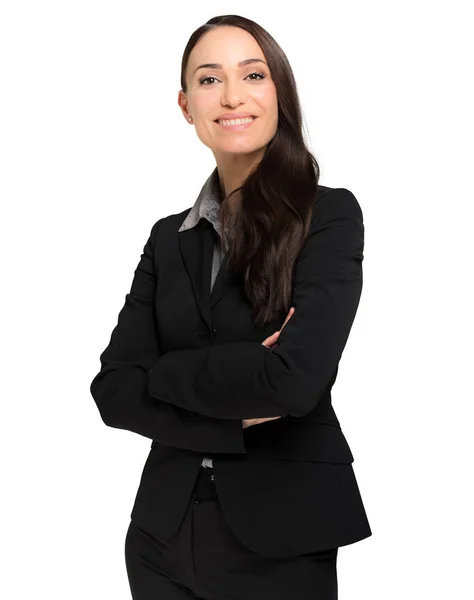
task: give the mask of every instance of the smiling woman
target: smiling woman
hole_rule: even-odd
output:
[[[126,565],[133,598],[268,600],[337,600],[337,548],[368,538],[371,532],[352,466],[354,459],[334,409],[331,392],[361,296],[364,237],[363,211],[350,190],[319,185],[319,165],[304,143],[302,116],[293,73],[282,48],[262,26],[244,17],[229,15],[212,18],[191,35],[183,54],[178,104],[187,122],[194,125],[198,138],[214,154],[216,165],[191,208],[160,218],[152,227],[110,342],[100,357],[102,368],[91,383],[91,392],[106,425],[131,431],[153,440],[137,491],[125,544]]]
[[[222,26],[213,28],[203,35],[188,54],[187,65],[184,69],[185,79],[178,101],[185,115],[195,125],[197,134],[202,142],[212,149],[218,165],[220,178],[223,182],[225,195],[240,184],[244,173],[248,174],[262,158],[263,151],[276,133],[278,120],[278,102],[276,90],[264,53],[254,37],[247,31],[239,27]],[[219,57],[226,62],[210,62],[211,57]],[[245,132],[245,134],[228,136],[228,132]],[[211,128],[211,122],[219,125],[218,131]],[[223,106],[234,107],[231,111],[222,111]],[[231,170],[235,173],[231,178],[228,174]],[[254,123],[254,118],[259,118],[259,123]],[[254,65],[259,66],[258,72]]]
[[[257,24],[243,17],[227,16],[213,19],[192,34],[184,51],[181,69],[181,89],[178,95],[178,103],[187,121],[195,126],[196,133],[202,143],[211,149],[216,161],[219,178],[221,208],[219,215],[222,231],[237,229],[243,233],[233,241],[224,239],[229,245],[228,268],[243,275],[247,296],[253,307],[255,323],[262,324],[288,311],[290,302],[292,269],[297,256],[308,234],[313,202],[316,195],[320,166],[306,147],[301,130],[302,117],[294,79],[287,57],[273,38]]]

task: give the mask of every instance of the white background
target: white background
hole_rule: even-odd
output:
[[[144,244],[156,219],[189,208],[215,165],[211,151],[201,143],[177,106],[181,56],[191,32],[216,14],[238,14],[257,21],[272,34],[288,56],[298,84],[310,146],[321,166],[320,184],[351,189],[363,209],[366,232],[363,294],[333,392],[333,403],[355,457],[354,468],[373,533],[370,539],[339,549],[338,574],[341,600],[474,598],[471,576],[474,500],[470,487],[473,472],[472,421],[473,258],[472,247],[473,159],[472,22],[468,17],[469,2],[302,2],[281,3],[232,2],[56,1],[2,1],[0,12],[0,98],[2,310],[1,445],[2,466],[1,597],[6,599],[123,600],[130,598],[124,558],[125,533],[150,439],[104,426],[88,389],[130,287]]]

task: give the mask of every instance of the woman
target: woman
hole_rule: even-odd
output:
[[[134,600],[198,598],[220,600],[337,599],[337,549],[372,535],[351,464],[354,460],[331,403],[331,391],[361,295],[364,228],[361,208],[351,191],[318,185],[319,166],[304,144],[301,129],[302,118],[292,71],[283,50],[263,28],[246,18],[230,15],[213,18],[193,33],[184,52],[178,103],[187,121],[195,127],[199,139],[212,150],[217,164],[191,209],[159,219],[152,228],[108,346],[101,355],[101,369],[92,382],[90,390],[106,425],[132,431],[153,440],[133,507],[125,544],[126,567]]]

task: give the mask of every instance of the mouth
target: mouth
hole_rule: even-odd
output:
[[[218,125],[224,130],[233,131],[246,129],[251,126],[258,117],[253,116],[250,118],[241,119],[225,120],[219,121],[219,119],[213,121]],[[230,125],[231,121],[238,121],[231,124]]]

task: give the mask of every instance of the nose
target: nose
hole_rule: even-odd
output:
[[[226,106],[230,106],[233,108],[237,107],[240,104],[245,104],[246,99],[245,94],[243,87],[245,84],[238,81],[234,81],[228,80],[223,86],[223,91],[222,104]]]

